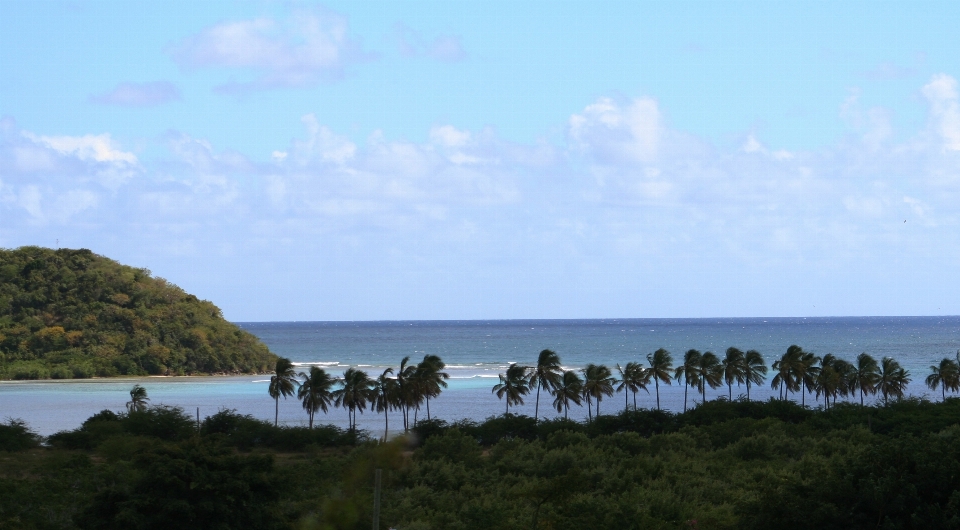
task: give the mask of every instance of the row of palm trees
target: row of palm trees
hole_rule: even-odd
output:
[[[828,409],[841,397],[859,397],[862,406],[865,396],[880,394],[884,403],[902,398],[911,376],[894,358],[885,357],[879,361],[863,352],[852,363],[830,354],[820,356],[793,345],[768,368],[760,352],[729,347],[722,358],[709,351],[688,350],[676,367],[671,352],[662,348],[646,356],[647,364],[632,362],[616,366],[616,374],[604,364],[589,364],[579,371],[563,369],[558,354],[548,349],[541,350],[535,366],[510,365],[492,390],[505,404],[507,414],[512,406],[523,405],[525,396],[535,392],[535,420],[539,417],[540,395],[545,393],[552,398],[552,407],[567,419],[571,405],[586,406],[589,419],[599,414],[602,399],[624,392],[624,407],[629,408],[631,394],[634,410],[637,406],[636,393],[655,387],[656,407],[660,409],[660,384],[671,385],[675,381],[684,385],[684,412],[688,405],[688,391],[692,388],[706,402],[706,390],[726,386],[731,400],[733,384],[746,386],[746,399],[750,401],[751,387],[765,383],[768,372],[772,371],[771,388],[779,391],[779,399],[789,399],[791,393],[799,393],[803,405],[807,393],[815,393]],[[385,416],[385,437],[389,427],[389,411],[400,411],[404,432],[414,425],[422,405],[430,419],[430,398],[436,398],[447,385],[446,365],[437,355],[426,355],[420,363],[410,364],[410,357],[404,357],[396,371],[391,366],[374,379],[360,369],[348,368],[341,377],[336,377],[313,365],[308,372],[297,372],[289,359],[279,358],[268,388],[269,395],[275,399],[275,426],[278,422],[279,398],[296,394],[308,416],[311,429],[317,412],[327,412],[331,406],[345,408],[348,412],[350,429],[356,429],[358,412],[370,409]],[[940,387],[944,400],[947,391],[960,392],[960,354],[958,350],[956,358],[943,358],[924,381],[933,391]]]
[[[732,399],[732,386],[746,385],[746,399],[750,400],[751,387],[765,382],[768,369],[761,353],[755,350],[744,351],[730,346],[722,359],[712,352],[701,352],[692,348],[684,354],[681,364],[673,366],[673,354],[662,348],[646,356],[649,367],[635,361],[616,367],[618,377],[605,365],[590,364],[578,371],[562,369],[558,354],[548,349],[541,351],[535,366],[510,365],[491,391],[505,402],[507,414],[511,406],[524,405],[524,396],[536,390],[535,418],[538,417],[541,390],[553,396],[553,407],[566,418],[571,404],[581,406],[586,402],[589,420],[594,415],[593,404],[597,415],[603,397],[610,397],[616,392],[624,392],[624,407],[628,409],[630,393],[636,410],[636,394],[641,390],[648,392],[652,382],[656,395],[656,408],[660,408],[659,388],[661,383],[671,385],[673,380],[684,383],[684,412],[688,402],[688,389],[694,388],[706,402],[706,388],[728,387],[728,399]],[[771,388],[779,391],[779,399],[789,399],[791,393],[799,392],[804,406],[806,393],[812,392],[824,399],[824,408],[830,408],[839,397],[859,397],[863,406],[864,396],[880,394],[885,404],[892,398],[902,398],[911,379],[909,372],[891,357],[885,357],[879,362],[867,353],[861,353],[852,364],[829,353],[821,357],[792,344],[783,356],[772,363]],[[955,359],[945,358],[937,365],[932,366],[925,383],[934,391],[940,386],[944,400],[947,390],[960,392],[960,350]]]
[[[403,358],[396,373],[391,366],[374,379],[367,372],[349,367],[341,377],[335,377],[315,365],[307,372],[297,373],[292,362],[285,358],[279,358],[268,388],[269,395],[275,399],[275,425],[278,425],[279,398],[296,394],[308,416],[311,430],[317,411],[328,412],[330,405],[348,410],[349,429],[356,429],[358,412],[362,413],[369,406],[371,410],[385,415],[385,438],[389,429],[389,410],[400,411],[405,432],[411,427],[410,412],[414,414],[413,425],[417,420],[417,416],[422,404],[426,406],[427,419],[430,419],[430,399],[439,396],[443,388],[448,386],[449,373],[444,372],[445,364],[437,355],[426,355],[420,363],[411,364],[409,356]]]

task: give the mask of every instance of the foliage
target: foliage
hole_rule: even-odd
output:
[[[403,437],[381,444],[333,427],[279,427],[226,409],[206,418],[198,430],[182,410],[157,407],[131,412],[101,412],[85,421],[81,428],[49,437],[50,447],[0,454],[0,528],[167,528],[175,525],[202,528],[370,528],[374,469],[383,469],[382,528],[507,529],[606,528],[960,528],[960,399],[948,398],[939,403],[909,398],[874,407],[840,402],[830,408],[814,410],[784,399],[759,402],[718,400],[699,404],[683,414],[632,408],[585,423],[561,419],[542,421],[510,413],[479,422],[423,420],[413,429],[419,448]],[[69,445],[67,435],[85,434],[87,446]]]
[[[19,419],[8,419],[6,423],[0,423],[0,451],[5,451],[9,452],[22,451],[38,447],[42,438],[30,429],[25,422]]]
[[[85,249],[75,250],[22,247],[14,250],[0,249],[0,379],[86,378],[125,375],[174,375],[229,372],[262,372],[272,368],[275,358],[257,338],[223,319],[220,310],[210,302],[203,301],[143,269],[125,266]]]

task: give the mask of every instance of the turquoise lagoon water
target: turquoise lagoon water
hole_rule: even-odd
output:
[[[275,353],[290,358],[303,369],[316,364],[337,375],[348,367],[358,367],[375,376],[388,367],[396,367],[405,355],[415,362],[427,354],[437,354],[448,364],[449,388],[431,403],[431,414],[444,419],[481,419],[504,412],[504,404],[490,392],[509,362],[533,364],[539,351],[548,347],[559,354],[565,367],[575,369],[594,362],[611,366],[645,360],[645,355],[664,346],[678,359],[690,348],[722,354],[728,346],[761,351],[769,363],[793,343],[821,355],[829,353],[851,360],[864,350],[877,358],[893,356],[912,374],[911,395],[938,397],[922,384],[931,364],[960,350],[960,316],[944,317],[895,317],[559,320],[238,323],[257,336]],[[147,388],[152,403],[179,406],[202,417],[226,408],[272,421],[275,403],[267,396],[268,375],[231,377],[196,377],[24,382],[0,382],[0,418],[22,418],[43,435],[76,427],[92,414],[103,409],[122,410],[134,383]],[[306,424],[306,415],[295,399],[280,400],[280,421],[286,424]],[[683,408],[683,385],[661,387],[661,404],[674,411]],[[383,429],[384,417],[367,412],[359,416],[361,427],[376,432]],[[600,412],[611,412],[625,406],[623,393],[603,400]],[[347,412],[335,409],[317,421],[346,426]],[[639,407],[654,407],[653,389],[636,397]],[[751,396],[762,400],[776,394],[766,385],[751,390]],[[541,396],[540,415],[556,416],[548,397]],[[534,396],[515,411],[533,415]],[[708,400],[728,393],[726,388],[707,391]],[[586,417],[586,410],[575,406],[570,417]],[[745,388],[733,388],[734,398],[745,393]],[[390,417],[391,427],[399,425],[398,417]]]

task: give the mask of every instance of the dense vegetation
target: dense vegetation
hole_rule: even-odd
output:
[[[223,319],[220,310],[210,302],[201,300],[160,278],[152,277],[147,270],[128,267],[84,249],[76,250],[23,247],[15,250],[0,250],[0,379],[86,378],[125,375],[175,375],[229,372],[261,372],[271,368],[276,358],[257,338]]]
[[[20,422],[0,425],[0,528],[293,528],[370,529],[374,470],[384,469],[380,528],[414,529],[709,528],[960,528],[960,398],[938,403],[909,399],[874,407],[840,403],[829,409],[812,410],[786,400],[755,402],[721,400],[705,403],[679,414],[644,409],[599,416],[588,423],[533,418],[507,414],[480,422],[420,421],[410,437],[379,444],[358,432],[330,427],[282,427],[224,410],[199,424],[178,408],[132,406],[126,413],[100,412],[77,429],[49,436],[46,447]]]

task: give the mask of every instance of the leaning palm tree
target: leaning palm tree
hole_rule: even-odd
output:
[[[146,389],[138,384],[135,384],[130,391],[131,400],[125,404],[129,412],[140,412],[146,410],[149,399],[147,395]]]
[[[340,388],[333,392],[334,405],[348,410],[348,422],[350,430],[356,430],[356,414],[358,410],[362,413],[368,404],[374,397],[372,392],[373,382],[366,372],[352,368],[348,368],[339,380]]]
[[[812,387],[817,397],[824,396],[824,410],[828,409],[830,405],[830,398],[835,396],[839,392],[843,385],[843,375],[841,369],[841,361],[832,354],[826,354],[820,361],[820,365],[814,379]]]
[[[568,370],[563,373],[558,384],[553,392],[554,398],[553,405],[558,412],[564,412],[564,419],[568,419],[568,412],[570,401],[580,406],[583,386],[583,381],[574,370]]]
[[[684,412],[686,412],[687,406],[687,401],[688,387],[693,386],[699,387],[700,374],[698,368],[702,354],[698,350],[690,349],[685,353],[683,364],[679,366],[675,369],[674,377],[678,382],[682,377],[684,381]]]
[[[857,356],[853,374],[850,383],[851,389],[859,392],[860,396],[861,406],[864,406],[864,394],[871,395],[877,392],[877,386],[879,382],[879,366],[876,360],[865,351]]]
[[[726,350],[724,358],[722,362],[723,378],[728,387],[728,399],[732,402],[732,384],[737,383],[739,385],[745,382],[746,378],[746,361],[744,352],[735,347],[731,347]]]
[[[282,395],[286,400],[286,397],[294,395],[297,382],[294,367],[290,359],[279,357],[276,362],[274,375],[270,379],[268,390],[269,396],[275,399],[275,426],[279,425],[278,424],[279,399]]]
[[[766,365],[761,353],[756,350],[749,350],[745,353],[744,360],[744,375],[747,391],[747,400],[750,401],[750,393],[751,383],[759,385],[763,385],[768,368]]]
[[[633,406],[635,411],[637,407],[636,400],[636,393],[641,389],[649,392],[647,388],[651,376],[649,371],[644,369],[641,363],[633,362],[629,362],[622,368],[617,363],[617,370],[620,375],[619,384],[616,389],[617,392],[624,391],[625,397],[625,411],[628,407],[627,396],[627,390],[633,393]]]
[[[504,374],[499,374],[499,378],[500,382],[493,387],[492,392],[496,394],[499,399],[505,399],[506,405],[506,410],[505,414],[509,414],[509,408],[511,404],[516,405],[524,405],[523,396],[529,392],[529,367],[517,365],[516,363],[511,363]]]
[[[658,411],[660,409],[659,388],[659,381],[669,385],[671,384],[671,372],[673,369],[672,360],[672,356],[668,350],[661,348],[652,353],[647,355],[647,359],[650,366],[647,371],[649,375],[655,382],[657,407]]]
[[[884,357],[881,361],[877,389],[882,394],[884,403],[886,406],[889,397],[902,398],[907,385],[910,381],[909,372],[903,369],[897,361],[889,357]]]
[[[396,378],[398,386],[398,400],[403,419],[404,430],[406,433],[409,429],[409,418],[408,414],[411,404],[419,401],[418,391],[416,383],[416,366],[409,364],[410,356],[405,356],[401,361],[400,366],[396,373]]]
[[[724,368],[719,359],[714,353],[709,351],[702,354],[697,365],[697,371],[699,375],[698,385],[702,395],[702,403],[706,402],[705,390],[708,385],[711,389],[715,389],[721,386],[724,374]]]
[[[772,367],[775,374],[771,382],[771,388],[780,390],[780,399],[789,398],[789,391],[798,391],[801,385],[797,377],[799,364],[802,362],[803,349],[796,345],[791,345],[783,356],[779,359],[773,362]]]
[[[374,380],[372,389],[373,395],[371,406],[371,410],[385,413],[385,428],[383,440],[386,442],[389,430],[389,409],[397,407],[396,400],[398,389],[396,379],[388,377],[393,373],[393,368],[387,368]]]
[[[942,392],[942,400],[945,400],[945,393],[947,389],[954,390],[958,382],[958,378],[960,369],[957,362],[949,358],[943,358],[939,364],[930,366],[931,374],[927,377],[925,381],[928,387],[935,391],[939,385]]]
[[[300,384],[297,394],[302,403],[304,410],[308,413],[309,421],[309,428],[312,429],[316,412],[321,409],[326,414],[332,401],[332,394],[331,389],[336,382],[336,379],[332,377],[319,367],[313,366],[308,373],[301,372],[299,375],[303,380]]]
[[[612,396],[614,392],[613,386],[614,380],[612,373],[608,367],[604,365],[598,365],[590,363],[581,371],[584,375],[583,393],[587,400],[588,406],[588,416],[592,422],[592,417],[589,410],[592,398],[596,399],[596,416],[599,416],[599,408],[603,395]]]
[[[529,382],[531,388],[536,387],[535,422],[538,417],[539,399],[541,388],[543,388],[550,392],[554,390],[559,382],[562,372],[559,356],[550,349],[544,349],[539,354],[537,363],[530,374]]]
[[[449,385],[446,381],[450,377],[448,373],[442,371],[446,366],[439,356],[430,354],[424,356],[423,361],[416,366],[416,379],[426,401],[426,408],[428,416],[428,420],[431,419],[429,401],[431,397],[438,397],[443,389]]]
[[[820,369],[818,365],[820,357],[811,352],[802,351],[799,362],[794,365],[794,379],[800,383],[801,395],[801,405],[805,407],[805,395],[815,384],[815,380]]]

